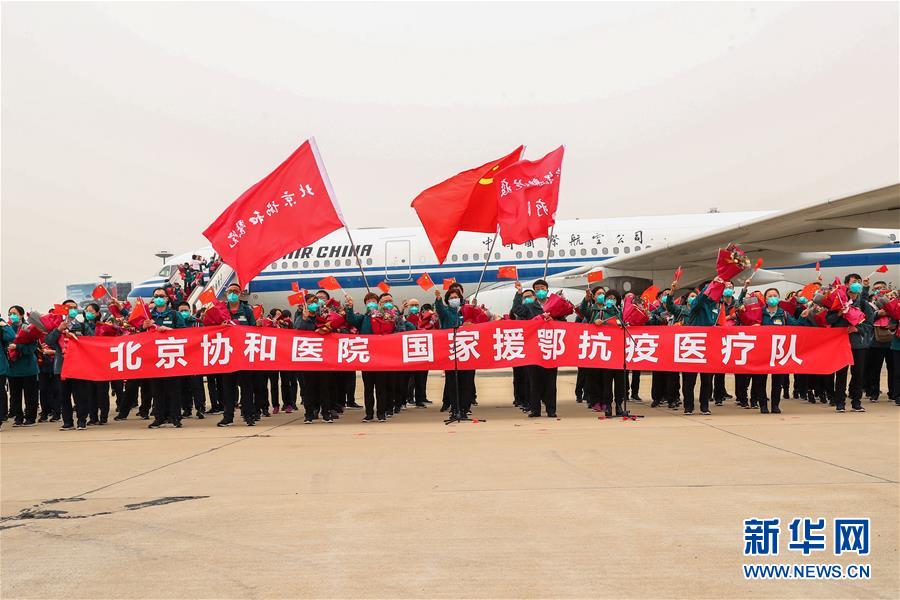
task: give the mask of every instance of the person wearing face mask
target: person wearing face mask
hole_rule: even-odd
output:
[[[890,353],[891,341],[894,336],[889,327],[875,325],[873,322],[873,338],[867,351],[864,391],[867,398],[872,402],[878,402],[882,391],[880,385],[882,368],[884,364],[887,369],[887,380],[889,384],[888,395],[892,400],[893,394],[893,385],[892,380],[893,366]],[[868,299],[875,313],[875,319],[880,323],[888,315],[875,304],[887,293],[887,284],[883,281],[876,281],[871,287],[871,293]]]
[[[377,371],[362,371],[362,377],[364,392],[364,401],[365,415],[362,422],[367,423],[375,421],[376,415],[379,422],[386,421],[388,397],[378,398],[376,408],[377,378]],[[362,314],[354,312],[352,300],[348,298],[345,302],[346,306],[346,312],[345,319],[363,335],[372,335],[371,316],[377,313],[379,306],[378,295],[369,291],[364,297],[364,304],[365,312]]]
[[[870,303],[867,302],[868,292],[867,282],[857,274],[850,274],[845,277],[844,283],[847,287],[847,295],[851,306],[863,312],[866,318],[854,327],[844,318],[845,310],[830,310],[826,316],[827,322],[833,327],[847,327],[853,360],[853,365],[844,367],[834,373],[834,397],[837,412],[845,412],[846,397],[849,395],[851,402],[851,410],[858,412],[866,412],[861,403],[867,350],[874,336],[873,324],[875,313]],[[850,376],[849,389],[847,384],[848,371]]]
[[[290,414],[297,410],[297,404],[298,392],[303,373],[299,371],[288,370],[279,372],[279,376],[281,383],[281,390],[282,404],[281,408],[285,413]],[[285,309],[280,311],[280,317],[277,321],[279,327],[285,329],[293,329],[293,316],[290,310]]]
[[[527,320],[539,315],[539,307],[536,303],[533,290],[523,290],[521,282],[515,281],[516,292],[509,314],[511,320]],[[531,413],[531,402],[529,382],[529,366],[513,366],[512,370],[513,374],[513,405],[526,413]]]
[[[250,371],[236,371],[221,374],[221,399],[223,406],[223,416],[216,426],[225,427],[233,425],[235,407],[240,403],[241,414],[246,426],[255,426],[255,404],[252,375]],[[245,302],[240,300],[241,287],[237,284],[230,284],[226,290],[226,302],[231,322],[236,325],[256,327],[256,320],[251,307]]]
[[[192,375],[178,378],[181,380],[182,418],[191,418],[193,408],[197,419],[205,419],[206,395],[202,375]],[[180,302],[177,307],[178,312],[187,328],[200,327],[201,323],[193,314],[187,302]]]
[[[605,415],[608,417],[613,415],[612,407],[615,406],[615,417],[624,415],[622,404],[628,391],[625,373],[619,368],[603,368],[601,372],[602,403],[605,407]],[[608,290],[604,299],[604,304],[599,318],[603,323],[619,326],[622,315],[619,294],[613,290]]]
[[[719,310],[716,303],[705,293],[708,286],[704,286],[702,292],[693,290],[687,294],[685,303],[677,307],[670,298],[667,310],[677,315],[686,326],[707,327],[715,326],[718,320],[718,314]],[[694,411],[694,390],[698,376],[697,372],[683,372],[681,378],[681,387],[684,404],[684,415],[692,415]],[[713,382],[711,373],[699,373],[700,383],[700,410],[702,415],[710,415],[709,402],[712,396]],[[720,278],[716,276],[715,280],[724,283]]]
[[[588,408],[598,412],[603,411],[611,414],[611,409],[604,405],[604,369],[596,367],[582,367],[584,374],[584,397]],[[606,288],[599,285],[586,291],[586,295],[579,306],[579,312],[586,323],[592,323],[596,325],[603,325],[603,315],[606,305]]]
[[[466,369],[445,371],[444,405],[452,411],[451,418],[466,419],[470,411],[475,395],[475,371]],[[461,311],[464,302],[462,288],[453,284],[442,299],[440,289],[435,289],[435,307],[441,329],[457,329],[463,325],[464,321]]]
[[[749,281],[745,286],[740,296],[736,299],[734,286],[731,281],[726,281],[722,296],[718,304],[717,326],[725,326],[737,319],[736,313],[740,302],[745,294]],[[713,376],[713,398],[716,406],[722,406],[725,400],[733,397],[727,391],[725,385],[725,373],[715,373]]]
[[[528,411],[528,416],[532,418],[541,417],[541,406],[544,405],[548,416],[556,417],[555,376],[552,380],[546,373],[550,370],[537,365],[527,365],[520,367],[514,367],[514,396],[516,389],[516,369],[520,369],[519,393],[524,395],[525,401],[523,408]],[[517,320],[527,321],[542,317],[544,313],[538,293],[546,299],[548,290],[545,282],[538,280],[535,284],[535,289],[524,289],[519,281],[515,282],[516,292],[510,312],[511,317]],[[548,388],[552,383],[552,390]]]
[[[426,388],[428,372],[427,370],[418,370],[410,372],[407,394],[408,402],[412,401],[416,408],[427,408]],[[413,298],[407,301],[407,312],[406,319],[413,329],[420,330],[428,330],[434,327],[431,311],[426,312],[421,310],[419,300]]]
[[[781,413],[780,406],[783,391],[788,385],[788,374],[771,374],[771,389],[770,398],[766,398],[765,394],[767,374],[753,374],[751,377],[753,381],[753,386],[763,391],[763,395],[758,398],[760,413],[765,414],[770,413],[768,404],[771,400],[771,413],[777,414]],[[780,292],[774,288],[770,288],[765,291],[766,306],[763,312],[762,321],[762,326],[796,326],[800,324],[793,316],[788,314],[779,306],[780,300]]]
[[[310,424],[321,416],[325,423],[333,423],[334,420],[332,402],[334,398],[334,379],[332,371],[304,371],[304,385],[302,399],[305,413],[304,418],[304,424]],[[295,329],[306,331],[313,331],[323,335],[331,333],[330,329],[318,322],[319,311],[324,309],[320,304],[320,300],[316,295],[308,294],[305,299],[305,303],[295,318]]]
[[[59,381],[59,397],[63,424],[60,430],[71,430],[76,429],[76,418],[78,430],[85,430],[88,416],[89,389],[87,381],[69,378],[64,379],[60,376]],[[56,375],[61,375],[64,361],[64,349],[69,337],[78,337],[88,333],[83,316],[79,310],[74,300],[68,299],[63,302],[68,312],[66,317],[59,326],[48,333],[44,342],[55,351],[54,360],[54,371]]]
[[[38,343],[18,344],[11,340],[7,345],[7,351],[15,350],[17,355],[15,359],[9,360],[7,372],[7,379],[9,383],[10,399],[9,417],[14,418],[14,426],[34,426],[37,418],[38,402],[38,367],[36,354]],[[25,314],[24,309],[20,306],[14,305],[9,310],[7,319],[8,327],[15,332],[13,337],[20,331],[24,324]]]
[[[89,419],[87,424],[90,426],[107,424],[110,405],[109,399],[110,381],[85,381],[85,393],[88,398],[88,411]],[[100,305],[94,302],[87,305],[83,313],[85,320],[85,335],[93,336],[96,328],[101,318]]]
[[[342,414],[345,408],[356,409],[362,408],[355,400],[355,396],[357,375],[356,371],[334,371],[334,394],[333,405],[338,414]],[[346,309],[325,290],[318,290],[315,294],[319,297],[320,307],[324,306],[326,310],[320,310],[320,317],[332,313],[340,314],[346,319]],[[349,325],[345,325],[332,331],[336,333],[350,333]]]
[[[156,377],[149,380],[155,407],[153,420],[147,428],[156,429],[168,422],[178,429],[182,426],[182,402],[181,393],[184,380],[180,377]],[[160,287],[154,290],[149,318],[142,324],[142,330],[154,330],[159,333],[165,333],[171,330],[186,327],[181,315],[170,306],[169,298],[165,289]]]
[[[677,389],[678,373],[653,370],[651,374],[651,407],[656,407],[665,402],[669,409],[676,409],[678,405]],[[672,316],[666,308],[668,298],[674,294],[674,288],[670,288],[659,291],[656,296],[656,306],[651,310],[648,325],[667,326],[672,322]]]
[[[14,329],[10,326],[6,320],[0,317],[0,426],[7,420],[9,407],[8,400],[6,379],[9,366],[7,347],[14,339],[16,334]]]

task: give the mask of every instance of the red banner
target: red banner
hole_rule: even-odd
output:
[[[534,320],[528,321],[501,320],[460,328],[454,337],[454,330],[415,331],[389,335],[318,334],[311,332],[254,327],[224,326],[181,329],[119,337],[83,337],[72,340],[67,347],[62,377],[92,380],[109,380],[221,373],[245,370],[351,370],[374,371],[450,370],[454,368],[454,348],[460,369],[491,369],[535,364],[550,367],[622,368],[624,353],[629,369],[691,372],[828,374],[852,362],[847,332],[844,328],[772,327],[630,327],[626,341],[618,327]]]
[[[562,146],[536,161],[521,160],[500,171],[494,178],[500,180],[500,186],[497,192],[499,233],[503,244],[521,244],[539,238],[548,237],[550,228],[555,224],[555,217],[557,209],[564,147]]]
[[[302,144],[295,152],[271,173],[247,190],[224,211],[203,233],[224,262],[235,270],[239,283],[245,286],[271,262],[287,253],[311,244],[344,225],[341,215],[314,140],[310,139]]]

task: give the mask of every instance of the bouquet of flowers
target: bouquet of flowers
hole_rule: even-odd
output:
[[[464,323],[476,324],[490,321],[490,317],[487,312],[486,308],[483,306],[478,306],[471,304],[464,304],[461,308],[461,313]]]
[[[122,334],[121,328],[112,323],[104,322],[95,324],[94,336],[109,337],[117,336]]]
[[[795,314],[798,306],[798,302],[795,296],[787,300],[780,301],[778,305],[781,308],[788,314],[792,316]]]
[[[745,299],[743,304],[738,311],[738,317],[741,324],[747,326],[754,325],[758,325],[762,323],[763,309],[762,304],[756,296],[750,296]]]
[[[230,312],[224,301],[215,301],[206,309],[203,315],[203,325],[208,326],[222,325],[228,323],[233,323]]]
[[[626,296],[623,305],[622,313],[624,321],[631,326],[638,326],[645,325],[649,320],[649,315],[643,307],[642,300],[638,299],[637,301],[631,296]]]
[[[373,334],[380,335],[392,334],[396,328],[396,323],[399,317],[399,312],[395,309],[386,310],[384,309],[379,309],[371,313],[370,318]]]
[[[846,309],[843,313],[843,317],[847,320],[850,325],[854,327],[862,322],[866,319],[865,313],[859,309],[851,305],[846,307]]]
[[[723,280],[728,281],[737,275],[750,267],[750,260],[742,250],[736,245],[732,243],[728,245],[725,249],[719,249],[718,254],[716,267],[718,276]]]
[[[551,294],[547,297],[542,306],[544,312],[548,314],[554,319],[563,319],[575,312],[575,306],[569,301],[560,292],[556,294]]]
[[[883,309],[887,314],[891,318],[895,320],[900,320],[900,299],[894,298],[888,302],[883,305]]]

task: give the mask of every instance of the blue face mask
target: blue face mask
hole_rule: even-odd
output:
[[[410,306],[409,309],[410,314],[417,314],[419,311],[419,306],[413,305],[414,306]]]
[[[310,312],[317,312],[319,307],[319,306],[317,302],[311,302],[307,304],[307,310]]]
[[[531,304],[534,303],[535,299],[534,298],[529,296],[530,297],[527,297],[523,298],[523,303],[527,305],[527,304]]]
[[[853,282],[855,283],[850,284],[849,289],[852,293],[858,294],[862,292],[863,287],[861,283],[857,282]]]
[[[185,319],[188,319],[191,315],[190,311],[182,310],[184,311],[180,311],[180,315]]]
[[[70,319],[72,319],[76,318],[78,314],[78,310],[74,308],[70,308],[68,311],[68,315]]]
[[[603,304],[605,299],[605,294],[600,293],[596,296],[595,300],[598,305]]]
[[[20,318],[18,314],[13,313],[9,315],[9,322],[14,324],[19,322]]]
[[[90,321],[95,320],[97,316],[96,313],[86,311],[85,314],[85,318]]]
[[[779,301],[779,297],[775,296],[771,296],[773,297],[768,297],[766,300],[767,305],[771,307],[775,307],[778,305]]]
[[[453,298],[449,299],[449,306],[453,308],[459,308],[461,304],[461,300],[458,298]]]
[[[688,305],[693,305],[694,302],[696,297],[689,297],[688,300]]]
[[[663,306],[664,305],[666,304],[668,300],[668,296],[666,295],[665,295],[660,298],[660,302]]]
[[[799,296],[797,297],[798,303],[802,305],[807,303],[808,301],[807,297]]]
[[[375,302],[370,302],[366,304],[366,308],[370,311],[372,311],[377,310],[378,306],[379,305]]]
[[[154,297],[153,300],[154,305],[158,307],[162,307],[166,305],[166,299],[161,297]]]
[[[723,296],[728,298],[733,297],[735,291],[731,288],[726,288],[723,292]]]
[[[605,305],[607,308],[611,308],[615,307],[615,300],[611,298],[605,300]]]
[[[394,308],[394,304],[392,302],[388,301],[389,302],[385,302],[383,306],[385,310],[390,310]]]
[[[229,292],[226,296],[227,300],[231,303],[235,303],[239,301],[239,296],[238,294],[233,292]]]
[[[543,300],[547,298],[548,294],[548,290],[540,289],[535,292],[535,294],[539,300]]]

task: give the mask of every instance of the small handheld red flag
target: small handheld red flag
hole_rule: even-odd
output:
[[[417,283],[423,290],[428,291],[434,287],[435,285],[433,281],[427,273],[423,273],[416,281]]]
[[[445,290],[449,290],[450,286],[456,282],[455,278],[449,278],[443,280],[443,289]]]
[[[879,273],[884,273],[888,272],[888,266],[886,265],[882,265],[874,272]]]
[[[498,268],[498,278],[503,279],[509,279],[518,280],[517,267],[513,266],[502,266]]]
[[[299,285],[298,283],[294,281],[295,282],[291,282],[291,285],[293,292],[299,292],[300,290]]]
[[[684,271],[682,266],[679,266],[675,271],[674,276],[674,280],[675,282],[679,281],[682,276]]]
[[[264,307],[261,305],[256,305],[253,308],[254,319],[259,320],[263,317]]]
[[[655,301],[657,295],[659,291],[658,287],[654,285],[650,285],[641,295],[641,297],[648,305]]]
[[[755,271],[760,269],[763,263],[763,260],[764,259],[760,258],[756,261],[754,269]]]
[[[598,271],[589,272],[587,278],[589,283],[593,283],[601,281],[603,278],[603,274],[602,270],[596,270]]]
[[[56,315],[65,316],[68,314],[68,307],[64,305],[54,304],[54,307],[50,314]]]
[[[205,305],[216,301],[216,296],[215,292],[212,288],[208,288],[201,293],[198,299],[201,304]]]
[[[818,273],[820,270],[820,262],[817,261],[815,267],[815,269]]]
[[[101,284],[96,286],[92,291],[91,295],[95,300],[99,300],[105,297],[108,293],[107,289]]]
[[[133,309],[128,318],[128,323],[137,328],[140,327],[145,320],[149,319],[149,311],[142,298],[137,297]]]
[[[295,306],[305,304],[305,299],[304,294],[300,292],[296,292],[288,296],[288,301],[290,305]]]
[[[330,291],[341,289],[341,286],[337,279],[333,276],[328,276],[318,281],[319,288]]]
[[[383,293],[387,293],[390,291],[391,287],[386,281],[381,281],[377,286]]]
[[[812,300],[821,286],[816,282],[805,285],[798,294],[798,295],[803,297],[810,301]]]

